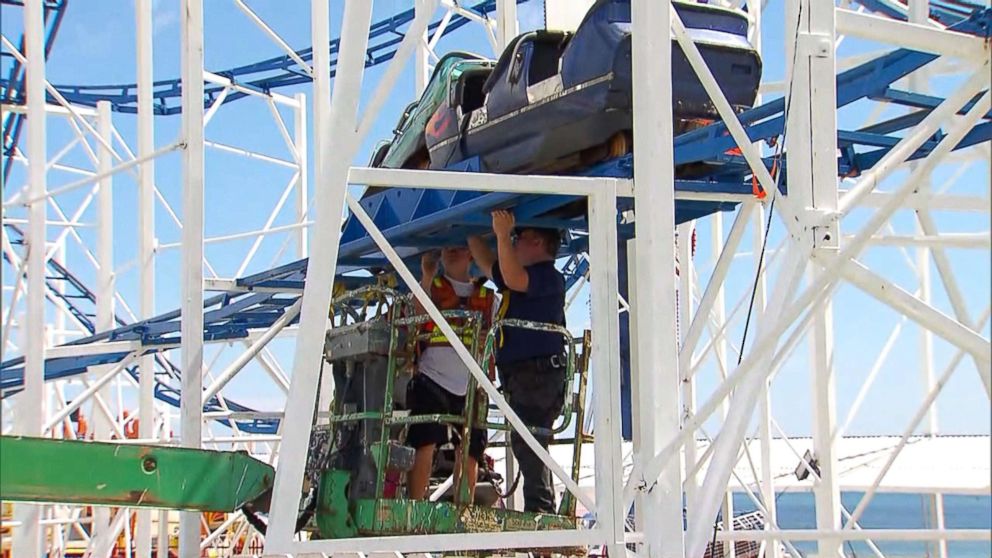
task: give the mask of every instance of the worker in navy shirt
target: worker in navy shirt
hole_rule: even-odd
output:
[[[509,211],[499,210],[492,213],[492,223],[497,242],[497,254],[493,252],[487,243],[478,237],[470,237],[468,241],[472,256],[483,273],[493,280],[503,297],[497,315],[497,319],[518,319],[564,326],[565,284],[563,276],[555,267],[554,262],[560,243],[560,235],[557,230],[525,227],[515,231],[515,218]],[[546,449],[552,437],[552,426],[564,406],[566,363],[564,337],[560,334],[506,326],[502,328],[501,337],[497,339],[496,361],[503,393],[511,407],[531,430],[541,445]],[[519,436],[511,436],[510,444],[523,476],[524,510],[530,512],[555,513],[552,473]]]

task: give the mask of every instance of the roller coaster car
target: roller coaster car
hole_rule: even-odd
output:
[[[481,76],[483,82],[490,73],[495,63],[475,54],[458,51],[454,51],[444,55],[438,62],[421,98],[407,106],[393,131],[393,139],[379,143],[374,150],[369,166],[388,168],[428,168],[430,161],[425,139],[424,131],[433,115],[441,106],[449,103],[449,96],[455,84],[464,81],[472,83],[473,76]]]
[[[436,91],[428,90],[430,103],[416,107],[418,119],[437,103],[423,131],[424,140],[429,156],[429,168],[442,169],[477,156],[484,171],[505,173],[556,172],[578,167],[629,152],[632,126],[631,34],[630,0],[598,0],[590,9],[575,33],[543,30],[522,34],[510,42],[493,69],[474,61],[467,65],[457,63],[458,73],[451,71],[435,85],[448,84],[447,97],[439,103]],[[762,71],[760,57],[747,40],[748,22],[745,12],[679,0],[674,3],[692,38],[734,109],[741,111],[753,106]],[[676,135],[720,118],[715,108],[678,45],[673,45],[671,68],[673,76],[673,107]],[[406,128],[419,136],[418,128]],[[422,168],[423,159],[413,159]],[[397,140],[412,142],[402,135]],[[383,167],[395,162],[383,160]]]
[[[455,85],[462,82],[471,83],[480,79],[479,88],[491,71],[496,62],[471,53],[456,51],[444,55],[438,62],[421,98],[407,106],[393,131],[393,138],[379,143],[374,150],[368,167],[425,169],[430,167],[430,160],[424,133],[429,121],[439,108],[449,103],[449,96]],[[369,188],[362,197],[368,197],[383,188]]]

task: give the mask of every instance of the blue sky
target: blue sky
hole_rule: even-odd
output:
[[[48,67],[49,80],[58,84],[134,83],[134,17],[132,3],[115,0],[89,0],[71,3]],[[208,149],[207,162],[206,237],[260,228],[291,175],[289,170]],[[897,318],[892,311],[850,287],[841,286],[835,299],[836,361],[840,422]],[[909,322],[852,426],[852,433],[898,433],[915,410],[922,395],[918,358],[919,329]],[[205,68],[219,70],[282,54],[231,2],[205,2]],[[207,129],[206,138],[285,158],[290,157],[264,103],[247,98],[222,108]],[[974,365],[966,358],[938,401],[941,429],[946,432],[989,433],[989,400],[980,392]],[[790,435],[807,433],[811,398],[804,342],[778,375],[773,392],[775,416]],[[136,301],[136,274],[131,264],[135,255],[135,182],[130,175],[115,176],[115,258],[119,287],[131,305]],[[154,18],[155,79],[169,79],[180,75],[178,1],[156,0]],[[310,28],[309,5],[303,2],[255,2],[249,5],[295,49],[309,45]],[[974,315],[989,304],[989,253],[976,250],[949,250],[949,256]],[[413,97],[412,72],[408,68],[354,162],[364,165],[375,142],[388,137],[400,111]],[[248,369],[226,392],[234,399],[270,410],[282,397],[259,369]],[[772,0],[765,14],[765,80],[776,81],[783,77],[781,0]],[[178,307],[179,250],[165,250],[158,259],[157,302],[160,312]],[[896,283],[912,291],[917,285],[898,250],[870,249],[861,259]],[[251,243],[251,239],[208,245],[206,255],[221,277],[232,277]],[[180,156],[173,152],[156,163],[156,180],[174,210],[181,212]],[[493,55],[478,25],[469,25],[441,41],[439,52],[457,48]],[[291,249],[279,255],[286,236],[274,235],[263,243],[247,272],[260,271],[293,259]],[[988,231],[989,213],[935,214],[943,231]],[[737,257],[727,287],[728,308],[747,290],[754,278],[749,256]],[[988,163],[967,170],[951,193],[988,196]],[[703,277],[708,276],[713,258],[709,250],[711,219],[697,223],[699,246],[695,261]],[[179,137],[179,116],[156,118],[156,146],[164,146]],[[521,30],[543,26],[542,1],[533,0],[520,7]],[[180,233],[161,206],[157,207],[157,235],[161,244],[178,242]],[[73,136],[67,124],[49,119],[49,154],[55,154]],[[373,21],[410,8],[411,0],[377,0]],[[857,127],[871,109],[865,103],[846,108],[838,117],[842,126]],[[4,6],[2,30],[12,40],[20,35],[20,10]],[[588,324],[588,312],[584,292],[568,315],[570,325],[577,330]],[[73,246],[68,266],[92,284],[92,268]],[[135,124],[131,115],[115,115],[115,125],[134,148]],[[882,46],[849,39],[839,49],[842,55],[875,51]],[[938,375],[954,352],[939,338],[935,342],[935,370]],[[367,72],[363,88],[366,103],[384,70],[384,64]],[[899,234],[912,234],[912,214],[903,211],[893,222]],[[713,385],[717,374],[710,366],[700,374],[698,391],[704,395]],[[935,305],[951,315],[950,306],[934,270]],[[332,36],[338,36],[343,2],[332,2]],[[73,175],[53,170],[48,177],[50,187],[77,179]],[[954,78],[931,79],[931,86],[937,94],[954,86]],[[71,213],[85,194],[81,191],[63,197],[64,207]],[[89,168],[88,161],[78,147],[64,162]],[[957,169],[947,164],[936,171],[934,184],[939,185]],[[843,223],[850,232],[868,213],[858,212]],[[769,245],[774,248],[782,238],[781,225],[775,222]],[[281,94],[310,93],[308,85],[281,90]],[[273,351],[285,355],[292,341],[278,341]],[[234,358],[237,349],[228,349],[216,362],[222,364]],[[274,224],[288,223],[293,218],[288,207]],[[730,337],[739,341],[744,331],[739,320]],[[24,172],[18,168],[10,184],[21,185]],[[83,237],[95,247],[94,229],[86,229]],[[85,214],[82,221],[93,223],[95,206]],[[729,230],[732,214],[725,214],[724,231]],[[899,175],[881,187],[887,189],[898,183]],[[742,244],[750,251],[750,231]]]

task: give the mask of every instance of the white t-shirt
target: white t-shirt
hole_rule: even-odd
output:
[[[418,363],[418,371],[428,377],[447,391],[458,396],[465,396],[467,389],[470,372],[452,346],[432,346],[426,348],[420,356]],[[460,297],[470,297],[478,287],[473,283],[457,281],[445,276],[452,286],[455,293]]]

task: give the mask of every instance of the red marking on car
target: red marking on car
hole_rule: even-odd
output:
[[[445,137],[448,130],[453,124],[453,113],[445,107],[440,107],[432,116],[426,127],[426,134],[431,137],[437,138],[441,138]]]

